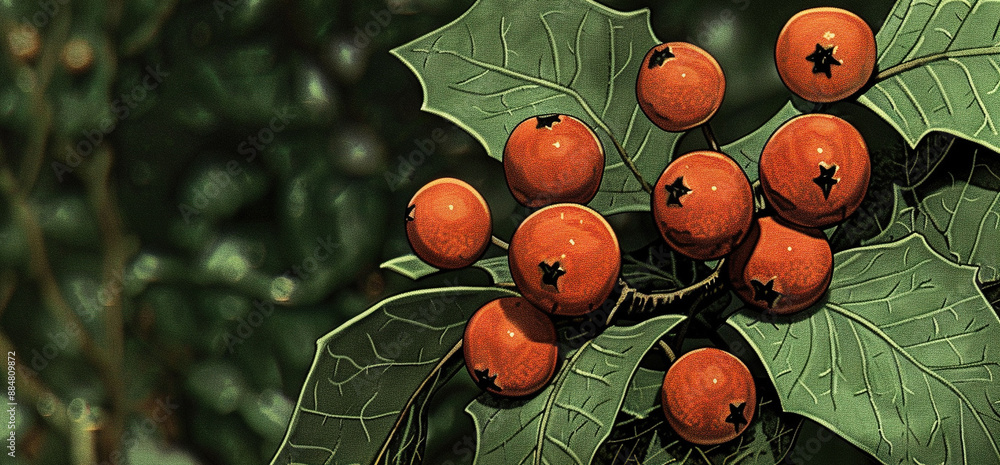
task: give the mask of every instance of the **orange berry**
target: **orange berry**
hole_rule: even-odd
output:
[[[720,107],[725,91],[725,77],[717,61],[703,49],[688,43],[670,42],[655,46],[647,53],[641,65],[636,86],[637,99],[641,109],[652,122],[663,130],[675,132],[685,131],[707,122]]]
[[[815,102],[832,102],[845,99],[859,90],[867,83],[873,72],[876,60],[876,45],[873,32],[865,21],[853,13],[838,8],[824,7],[804,10],[793,16],[780,32],[776,47],[776,62],[778,71],[785,84],[791,91],[805,99]]]
[[[716,348],[703,348],[689,352],[677,359],[669,369],[663,381],[661,392],[662,407],[669,424],[677,434],[687,441],[701,445],[715,445],[733,440],[745,431],[754,416],[757,400],[754,380],[747,367],[735,356]]]
[[[601,143],[596,134],[585,124],[576,118],[564,114],[532,117],[520,123],[510,135],[504,149],[503,164],[508,187],[519,203],[529,207],[540,207],[554,203],[575,203],[586,204],[596,195],[603,176],[605,157]]]
[[[699,260],[712,260],[727,255],[742,241],[750,227],[754,208],[752,188],[744,172],[732,159],[721,153],[709,151],[696,151],[684,155],[671,162],[660,177],[654,188],[651,201],[653,214],[662,236],[670,247],[686,256]]]
[[[481,307],[470,319],[464,332],[463,349],[467,370],[479,387],[492,393],[507,396],[523,396],[532,394],[543,388],[553,377],[558,360],[558,350],[554,325],[548,317],[521,297],[508,297],[494,300]]]
[[[557,204],[543,208],[526,218],[515,232],[511,240],[508,259],[513,279],[522,295],[535,306],[550,313],[562,315],[581,315],[592,311],[609,296],[617,281],[621,265],[620,247],[614,231],[601,215],[587,207],[575,204]]]
[[[861,134],[848,122],[835,116],[822,114],[809,114],[793,118],[778,129],[766,143],[759,161],[759,170],[762,189],[769,203],[781,217],[791,222],[808,227],[822,227],[842,221],[858,208],[865,197],[870,179],[871,163],[867,147]]]
[[[728,280],[736,294],[748,305],[777,314],[791,314],[812,306],[825,294],[831,281],[833,268],[833,258],[829,244],[824,234],[820,230],[803,228],[781,222],[773,217],[765,217],[756,221],[745,241],[730,255],[726,264]]]
[[[428,183],[415,193],[407,207],[405,221],[407,237],[416,255],[433,266],[444,269],[456,269],[470,265],[483,255],[491,240],[492,234],[491,215],[486,201],[472,186],[460,180],[452,178],[441,178]]]

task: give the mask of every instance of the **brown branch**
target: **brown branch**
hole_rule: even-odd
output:
[[[631,287],[623,280],[618,280],[622,290],[617,302],[607,320],[609,324],[617,316],[624,314],[632,317],[641,316],[645,317],[671,313],[680,313],[680,309],[690,309],[692,305],[699,304],[700,300],[716,294],[723,289],[723,283],[721,279],[721,272],[725,260],[720,260],[711,274],[700,281],[684,288],[669,292],[646,294]]]
[[[126,240],[123,224],[115,195],[111,186],[111,174],[113,163],[113,156],[111,150],[103,149],[96,152],[93,159],[82,176],[87,188],[88,199],[96,215],[102,236],[103,260],[103,286],[108,302],[99,302],[104,306],[103,317],[104,339],[108,368],[111,373],[107,387],[112,406],[108,431],[112,438],[124,431],[126,413],[132,409],[127,403],[125,381],[127,377],[124,361],[124,329],[122,295],[124,291],[124,275],[128,260],[136,252],[132,241]]]

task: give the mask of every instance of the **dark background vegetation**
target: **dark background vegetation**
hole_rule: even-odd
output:
[[[419,287],[484,283],[480,274],[457,272],[413,282],[377,268],[381,262],[410,252],[403,231],[403,206],[421,184],[441,176],[457,176],[479,189],[491,204],[496,235],[508,239],[524,212],[508,194],[499,162],[487,158],[481,145],[443,118],[419,111],[423,97],[419,81],[387,51],[450,22],[471,5],[471,0],[392,0],[388,3],[338,0],[76,0],[0,1],[0,347],[17,352],[17,460],[4,463],[63,464],[127,457],[135,464],[247,464],[268,462],[282,436],[313,357],[316,339],[384,297]],[[662,41],[691,41],[717,56],[727,76],[727,94],[712,126],[721,142],[730,142],[762,124],[790,98],[773,67],[773,45],[782,24],[797,11],[812,6],[838,6],[855,11],[877,29],[892,5],[889,1],[613,0],[602,3],[621,10],[651,8],[653,29]],[[427,464],[472,463],[473,423],[461,409],[478,392],[462,372],[443,391],[433,411]],[[874,150],[898,143],[894,132],[861,108],[848,104],[832,108],[861,128]],[[611,217],[626,250],[642,247],[658,237],[647,214]],[[839,441],[823,439],[799,455],[812,463],[845,463],[861,456]],[[681,148],[703,148],[701,134],[693,134]],[[801,438],[829,438],[815,427],[806,427]],[[445,132],[443,142],[426,143],[437,129]]]

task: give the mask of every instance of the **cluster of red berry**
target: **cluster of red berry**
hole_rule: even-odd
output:
[[[673,160],[658,179],[651,196],[651,209],[663,238],[675,251],[697,260],[726,259],[724,275],[736,294],[749,305],[777,314],[793,313],[815,304],[827,290],[832,274],[832,252],[821,227],[833,226],[853,213],[862,201],[869,181],[870,163],[866,145],[858,130],[836,116],[815,113],[794,117],[778,129],[766,143],[759,160],[760,184],[769,208],[756,212],[752,185],[743,170],[726,154],[712,150],[690,152]],[[552,315],[577,316],[591,312],[609,296],[620,274],[621,258],[617,238],[604,217],[584,205],[596,196],[606,163],[601,143],[592,129],[570,115],[541,115],[524,120],[511,132],[502,157],[508,187],[521,205],[540,208],[521,223],[509,244],[508,257],[512,278],[522,296],[493,300],[478,310],[466,325],[463,350],[468,371],[480,387],[497,395],[522,396],[537,392],[553,378],[559,357]],[[874,69],[875,45],[871,29],[856,14],[833,8],[815,8],[796,14],[781,31],[775,53],[779,74],[790,90],[812,102],[833,102],[853,95],[866,84]],[[745,430],[753,416],[757,399],[752,375],[741,361],[723,350],[708,348],[689,352],[672,363],[662,386],[662,410],[678,435],[696,444],[717,444],[734,439]],[[637,100],[645,115],[662,130],[680,132],[706,124],[720,107],[726,85],[722,69],[712,56],[692,44],[672,42],[652,47],[641,64],[636,87]],[[434,181],[419,189],[407,207],[406,230],[413,249],[421,259],[439,268],[454,269],[472,265],[485,251],[492,239],[490,210],[477,190],[460,180],[447,178]]]
[[[503,163],[510,191],[522,205],[540,208],[520,223],[509,244],[508,259],[512,278],[522,296],[493,300],[478,310],[466,325],[463,349],[468,370],[481,389],[505,396],[525,396],[544,387],[553,377],[558,360],[555,327],[549,315],[579,316],[592,311],[610,295],[620,274],[621,254],[616,235],[604,217],[584,205],[597,194],[606,161],[600,140],[586,124],[567,115],[547,115],[528,118],[513,130],[505,147]],[[428,183],[415,194],[407,209],[406,226],[411,246],[421,259],[439,268],[452,269],[472,265],[485,251],[492,239],[489,207],[476,189],[457,179],[443,178]]]

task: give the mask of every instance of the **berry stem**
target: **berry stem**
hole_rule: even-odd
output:
[[[939,60],[970,56],[990,55],[1000,53],[1000,44],[995,46],[955,50],[945,52],[931,55],[904,62],[880,72],[874,77],[878,81],[882,81],[899,74]]]
[[[713,131],[710,125],[710,122],[706,122],[700,126],[705,138],[709,145],[711,150],[715,152],[721,152],[721,148],[716,139]]]
[[[509,244],[506,242],[495,236],[491,236],[491,242],[498,247],[506,251],[509,250]]]
[[[599,125],[610,137],[619,155],[623,162],[629,169],[633,175],[640,183],[644,191],[648,194],[652,194],[653,190],[652,185],[647,182],[638,171],[638,169],[633,161],[628,155],[624,148],[606,125],[601,121],[597,120]]]
[[[660,339],[659,344],[660,348],[663,350],[670,364],[673,364],[677,358],[676,354],[666,342]]]
[[[677,354],[683,352],[682,347],[687,332],[691,322],[698,310],[706,294],[699,294],[694,300],[690,306],[686,315],[687,318],[684,321],[673,342],[673,346]]]

